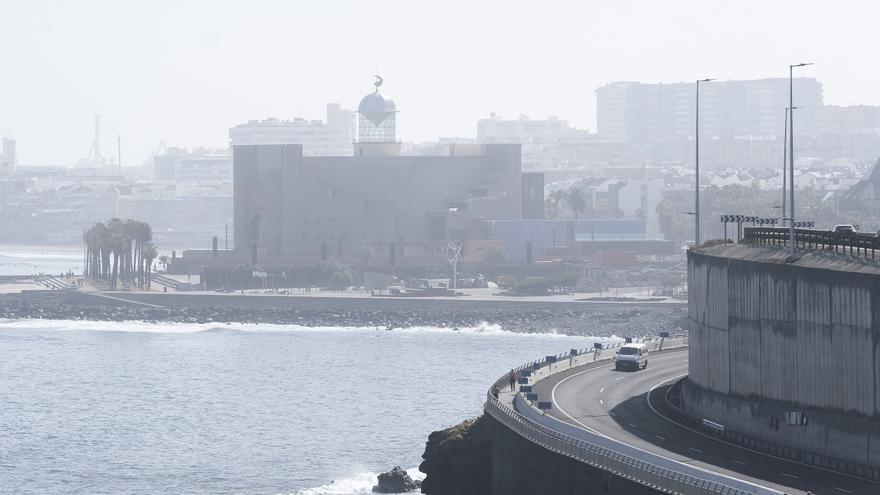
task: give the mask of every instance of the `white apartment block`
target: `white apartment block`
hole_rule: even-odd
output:
[[[354,116],[352,111],[341,108],[339,104],[331,103],[327,105],[326,123],[319,120],[308,120],[297,118],[293,120],[280,120],[272,117],[265,120],[253,120],[230,129],[229,133],[231,146],[246,145],[289,144],[302,144],[304,156],[353,156]]]

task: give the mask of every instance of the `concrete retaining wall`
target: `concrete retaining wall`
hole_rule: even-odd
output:
[[[692,414],[713,420],[747,434],[873,466],[880,466],[880,351],[877,346],[880,339],[880,267],[825,253],[809,253],[796,263],[784,263],[784,251],[772,248],[752,248],[739,245],[688,252],[690,338],[688,387],[683,388],[686,409]],[[786,412],[806,414],[806,424],[786,425]]]
[[[492,476],[493,494],[518,495],[552,494],[591,495],[626,494],[633,495],[655,495],[663,492],[617,476],[607,471],[590,466],[575,459],[548,450],[520,436],[487,414],[486,420],[491,424],[492,440]]]

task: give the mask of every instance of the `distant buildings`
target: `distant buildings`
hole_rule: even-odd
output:
[[[364,261],[374,257],[445,256],[445,247],[450,240],[461,241],[474,237],[485,238],[479,226],[482,219],[520,219],[524,209],[519,144],[452,145],[448,156],[401,156],[396,138],[396,105],[378,91],[380,79],[376,91],[364,97],[359,107],[358,132],[355,156],[305,156],[305,145],[233,145],[235,249],[248,253],[254,248],[262,255],[282,257],[358,257]],[[525,208],[531,212],[542,211],[543,195],[530,194],[532,203]],[[543,187],[533,176],[528,182],[532,189]]]
[[[880,135],[880,106],[859,105],[849,106],[839,106],[827,105],[823,107],[822,134],[827,135],[868,134]]]
[[[228,150],[214,150],[198,149],[191,151],[179,148],[169,148],[165,153],[154,157],[152,177],[154,181],[193,182],[205,183],[226,181],[231,183],[232,177],[232,159]]]
[[[526,115],[521,115],[518,119],[506,120],[493,113],[488,118],[479,120],[477,126],[477,132],[478,140],[483,143],[510,143],[527,145],[532,144],[544,145],[572,140],[577,134],[586,132],[571,128],[568,122],[555,116],[550,116],[543,120],[530,118]]]
[[[544,119],[533,119],[525,114],[516,119],[504,119],[492,112],[489,118],[479,120],[477,124],[477,141],[481,143],[506,143],[522,145],[523,166],[525,170],[548,170],[562,168],[569,164],[567,146],[575,144],[595,141],[595,136],[584,130],[571,127],[568,122],[552,115]]]
[[[593,164],[597,163],[650,164],[677,163],[692,164],[694,160],[695,83],[649,84],[634,82],[615,82],[596,89],[598,141],[570,146],[570,163]],[[785,110],[789,105],[789,80],[785,78],[770,78],[758,80],[715,81],[701,86],[700,107],[701,159],[706,170],[730,168],[775,168],[781,165],[786,130]],[[798,78],[793,81],[795,107],[795,131],[799,157],[830,161],[838,159],[875,160],[880,153],[880,108],[868,106],[837,107],[824,105],[822,84],[813,78]]]
[[[319,120],[306,120],[298,118],[291,121],[272,118],[260,121],[253,120],[229,129],[230,146],[276,144],[302,144],[304,156],[351,156],[353,152],[354,128],[353,111],[341,108],[339,104],[331,103],[327,105],[326,123]]]
[[[651,84],[628,82],[615,82],[597,89],[597,132],[604,141],[628,143],[653,143],[694,138],[695,83]],[[769,78],[760,80],[716,81],[701,86],[701,137],[709,140],[718,138],[781,137],[784,132],[784,110],[789,104],[789,78]],[[823,102],[822,84],[813,78],[796,78],[794,82],[794,96],[797,107],[795,134],[808,136],[815,135],[821,130]]]
[[[14,172],[16,164],[16,141],[9,138],[2,138],[2,147],[0,147],[0,176],[5,175],[10,175]]]

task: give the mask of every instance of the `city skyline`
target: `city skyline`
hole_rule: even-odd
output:
[[[679,2],[661,7],[643,1],[574,7],[559,1],[536,16],[524,5],[490,2],[461,8],[427,9],[401,2],[386,2],[379,9],[349,1],[301,8],[276,2],[261,2],[258,9],[238,9],[231,4],[194,2],[180,7],[167,3],[129,8],[98,1],[71,5],[58,2],[18,2],[7,7],[11,20],[0,33],[0,43],[12,48],[5,59],[15,76],[0,79],[0,134],[17,139],[21,164],[71,164],[87,156],[92,139],[92,115],[102,114],[103,148],[115,156],[115,136],[121,134],[124,165],[139,165],[164,141],[170,146],[226,147],[229,127],[258,118],[320,118],[328,101],[351,109],[370,85],[374,72],[386,77],[385,90],[401,105],[400,140],[430,141],[442,136],[476,136],[476,122],[493,112],[502,115],[560,115],[578,128],[596,131],[595,89],[612,81],[681,82],[708,75],[723,80],[783,77],[787,64],[806,60],[818,63],[801,75],[822,81],[827,105],[879,104],[880,75],[857,62],[870,59],[870,19],[875,18],[879,7],[855,3],[829,13],[818,6],[800,6],[790,29],[781,29],[785,7],[761,4],[762,17],[753,18],[750,7]],[[341,32],[359,33],[363,43],[351,44]],[[482,22],[495,11],[504,13],[496,24]],[[59,92],[56,83],[60,78],[69,83]],[[690,17],[705,19],[702,24],[691,24]]]

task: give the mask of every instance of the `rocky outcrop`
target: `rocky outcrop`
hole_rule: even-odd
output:
[[[430,495],[484,495],[492,492],[491,485],[492,464],[491,459],[491,435],[486,417],[479,417],[444,430],[432,432],[429,436],[419,469],[427,475],[421,486],[423,493]]]
[[[372,491],[376,493],[405,493],[417,489],[421,486],[421,482],[417,480],[413,480],[406,471],[398,465],[388,472],[379,474],[378,479],[378,484],[372,487]]]

